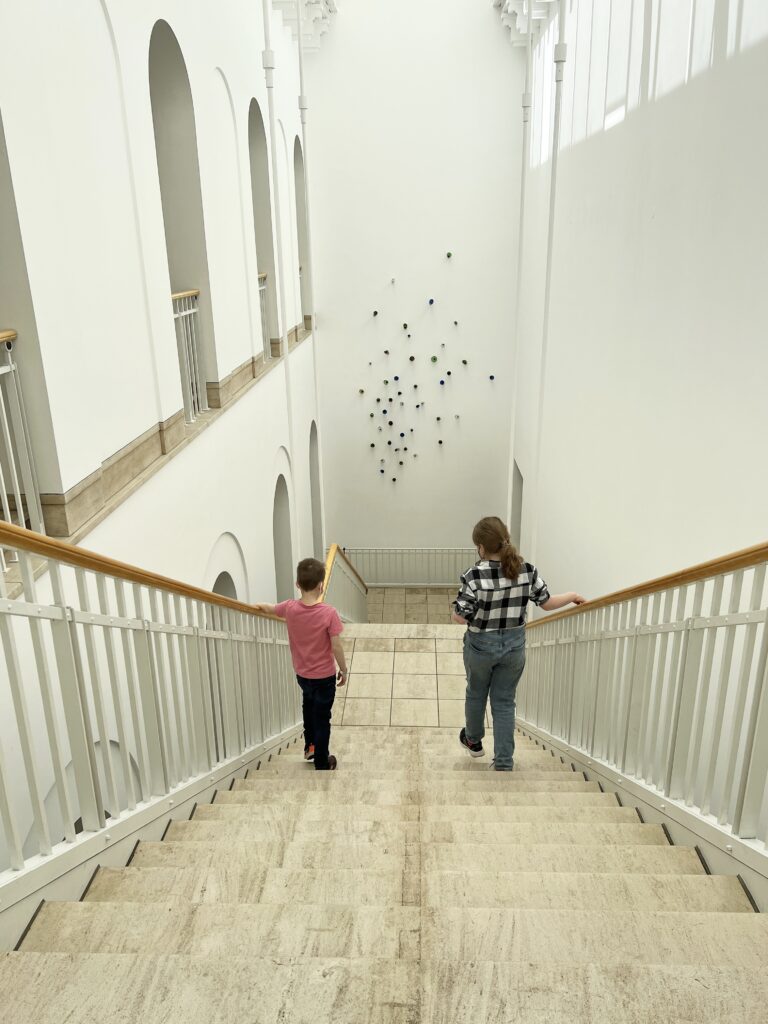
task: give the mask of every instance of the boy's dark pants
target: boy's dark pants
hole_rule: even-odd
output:
[[[313,743],[315,750],[314,765],[316,770],[328,770],[329,745],[331,713],[336,691],[336,676],[319,679],[310,679],[296,675],[303,694],[303,714],[305,747]]]

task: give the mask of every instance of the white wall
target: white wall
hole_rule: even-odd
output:
[[[768,426],[765,284],[768,274],[766,182],[768,178],[768,42],[768,22],[755,5],[745,5],[738,20],[737,4],[663,4],[648,5],[648,24],[640,18],[612,20],[609,52],[607,19],[626,4],[591,5],[579,0],[571,24],[563,113],[564,146],[559,161],[549,348],[544,396],[540,497],[534,502],[536,431],[549,163],[536,167],[530,182],[526,237],[520,390],[515,455],[525,479],[524,549],[538,520],[537,563],[555,589],[579,589],[594,596],[765,540],[768,502],[765,443]],[[546,140],[551,110],[537,100],[534,139]],[[577,12],[595,8],[591,46],[588,19]],[[552,77],[551,49],[542,63]],[[542,159],[534,144],[534,164]]]
[[[464,546],[475,520],[484,514],[504,513],[511,379],[510,335],[513,315],[519,175],[521,63],[490,4],[456,0],[447,12],[444,0],[395,0],[387,4],[346,4],[319,52],[308,59],[309,159],[315,298],[319,329],[327,538],[349,546]],[[386,474],[379,475],[382,441],[375,397],[396,397],[398,389],[407,403],[391,420],[413,434],[403,469],[389,456]],[[405,387],[385,388],[381,382],[399,372]],[[443,389],[437,382],[448,368],[452,373]],[[410,343],[404,338],[403,321],[412,326]],[[415,401],[425,399],[426,407],[416,412]]]
[[[110,0],[89,0],[76,8],[32,0],[24,4],[0,4],[0,101],[54,427],[58,464],[42,484],[49,490],[69,489],[140,434],[180,409],[182,404],[149,91],[148,58],[151,30],[158,19],[165,19],[176,34],[187,66],[195,111],[202,198],[219,375],[223,377],[261,347],[247,132],[248,107],[253,96],[266,113],[266,88],[260,55],[264,45],[260,5],[240,0],[222,6],[214,18],[205,0],[138,0],[130,5]],[[290,142],[299,130],[297,46],[275,14],[272,44],[276,54],[275,107]],[[282,169],[281,201],[292,210],[293,161]],[[292,271],[290,212],[286,212],[285,266]],[[297,286],[290,280],[286,293],[291,297]]]

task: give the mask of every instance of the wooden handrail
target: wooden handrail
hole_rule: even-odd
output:
[[[563,618],[641,597],[713,577],[719,575],[751,567],[768,561],[768,541],[665,576],[589,601],[582,605],[566,609],[536,620],[528,624],[529,629]]]
[[[192,290],[183,291],[175,293],[172,293],[171,297],[173,301],[191,297],[199,297],[200,293],[200,289],[190,289]]]
[[[17,338],[17,331],[10,329],[0,331],[0,344],[2,344],[15,341]]]
[[[277,621],[285,621],[276,617],[256,610],[254,606],[130,565],[56,539],[48,537],[6,522],[0,522],[0,545],[27,551],[43,558],[57,561],[91,571],[113,576],[126,581],[164,590],[189,599],[202,601],[260,617]]]
[[[331,577],[332,572],[336,558],[338,557],[342,558],[361,585],[367,595],[368,591],[368,587],[349,559],[344,551],[339,545],[335,543],[331,545],[326,561],[326,572],[325,576],[326,586]],[[325,591],[322,600],[325,601]]]

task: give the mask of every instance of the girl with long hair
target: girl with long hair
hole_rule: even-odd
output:
[[[465,727],[460,731],[459,741],[472,757],[482,757],[486,705],[490,697],[494,734],[494,759],[490,767],[498,771],[513,771],[516,689],[525,665],[525,625],[528,603],[532,602],[545,610],[552,611],[570,604],[582,604],[586,600],[574,591],[552,596],[535,566],[524,561],[511,543],[508,528],[497,516],[480,519],[473,529],[472,538],[478,551],[479,561],[460,576],[461,587],[454,603],[453,620],[468,627],[464,637],[464,661],[467,678],[465,705]]]

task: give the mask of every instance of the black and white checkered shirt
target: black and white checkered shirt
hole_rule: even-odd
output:
[[[524,625],[526,620],[527,605],[530,600],[537,605],[545,604],[551,596],[548,587],[533,565],[525,563],[515,583],[503,575],[501,563],[496,561],[481,560],[461,575],[461,588],[453,605],[457,614],[466,619],[471,631],[498,630]]]

